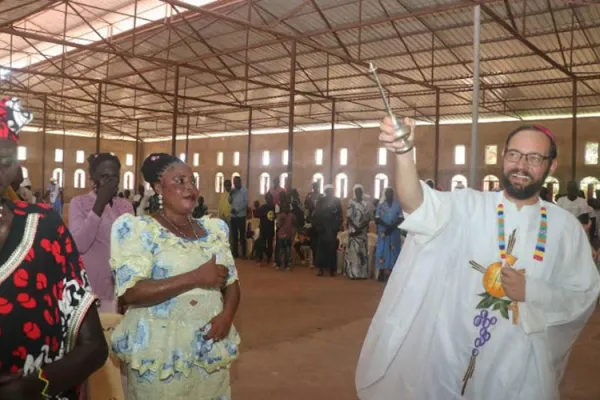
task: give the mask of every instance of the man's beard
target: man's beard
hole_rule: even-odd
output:
[[[517,168],[511,170],[506,173],[503,169],[500,177],[501,183],[504,189],[510,196],[518,200],[526,200],[536,196],[544,184],[549,172],[550,167],[548,167],[541,179],[536,181],[528,172]],[[509,178],[514,172],[527,177],[532,180],[528,185],[520,187],[512,184]]]

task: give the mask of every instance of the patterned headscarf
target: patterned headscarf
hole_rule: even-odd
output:
[[[21,102],[18,98],[4,97],[0,102],[0,139],[8,139],[17,142],[19,137],[18,135],[20,130],[33,119],[32,112],[22,109]]]
[[[0,100],[0,140],[10,140],[18,143],[20,129],[31,121],[33,117],[31,112],[22,109],[21,107],[20,100],[16,98],[6,97]],[[0,195],[3,198],[12,201],[18,201],[20,200],[13,188],[9,184]]]

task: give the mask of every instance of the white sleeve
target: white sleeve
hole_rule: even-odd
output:
[[[600,291],[600,276],[592,256],[592,251],[587,237],[581,225],[574,221],[564,225],[563,237],[556,266],[550,281],[526,276],[526,302],[520,303],[521,323],[526,335],[545,331],[552,327],[556,328],[567,325],[585,323],[593,310]]]
[[[450,193],[433,190],[428,185],[421,181],[421,185],[423,192],[423,202],[416,210],[411,213],[404,212],[405,221],[399,227],[409,233],[414,234],[417,241],[423,244],[427,242],[438,234],[442,230],[446,227],[452,216],[452,201]]]

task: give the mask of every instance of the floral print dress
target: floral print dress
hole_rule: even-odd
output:
[[[62,359],[73,347],[76,342],[79,329],[90,307],[94,306],[96,300],[91,291],[83,263],[72,238],[59,216],[43,204],[33,205],[23,202],[9,203],[4,206],[11,209],[14,216],[10,233],[0,253],[0,374],[11,374],[23,370],[24,375],[30,375],[46,365]],[[77,388],[72,388],[52,398],[56,400],[77,400]]]
[[[223,296],[219,289],[194,289],[157,305],[149,307],[132,307],[127,310],[123,320],[112,335],[112,346],[114,353],[127,365],[128,385],[127,400],[179,399],[210,400],[230,400],[229,368],[234,359],[238,358],[239,335],[233,326],[227,339],[216,342],[204,340],[204,336],[210,327],[209,321],[223,311]],[[217,264],[225,265],[229,270],[227,285],[233,284],[238,278],[229,246],[227,225],[221,220],[204,217],[195,221],[207,232],[201,239],[187,239],[176,236],[149,216],[135,217],[131,215],[123,215],[114,223],[111,235],[111,267],[115,276],[116,294],[118,298],[139,281],[164,279],[191,271],[206,263],[215,254]]]
[[[368,279],[368,226],[363,231],[356,233],[356,229],[350,224],[345,260],[345,274],[350,279]],[[370,221],[371,217],[371,212],[366,199],[359,202],[355,199],[350,201],[347,213],[347,218],[353,222],[356,226],[360,226]]]

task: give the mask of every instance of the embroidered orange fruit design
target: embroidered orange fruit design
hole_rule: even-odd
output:
[[[484,273],[483,280],[483,285],[487,293],[494,297],[501,298],[506,296],[505,290],[502,285],[501,274],[503,263],[497,262],[488,266]],[[508,267],[512,267],[516,262],[517,258],[507,253],[505,261]]]
[[[506,294],[501,281],[501,275],[502,263],[498,262],[492,264],[488,266],[483,276],[483,286],[487,293],[494,297],[498,298],[502,298],[506,296]]]
[[[472,261],[471,264],[473,268],[483,273],[483,279],[482,279],[484,288],[489,295],[498,298],[502,298],[506,296],[505,290],[502,285],[501,274],[503,265],[509,267],[513,267],[517,260],[517,258],[507,253],[504,263],[500,262],[493,263],[486,268],[481,267],[480,265]]]
[[[482,282],[485,292],[480,294],[482,299],[477,306],[478,309],[486,309],[491,308],[499,311],[504,318],[508,319],[508,311],[513,301],[505,299],[506,293],[502,284],[501,273],[502,275],[502,268],[513,268],[518,259],[510,254],[506,254],[504,262],[497,262],[490,264],[486,269],[474,261],[470,261],[471,267],[483,274]],[[524,273],[524,270],[519,270],[519,272]]]

